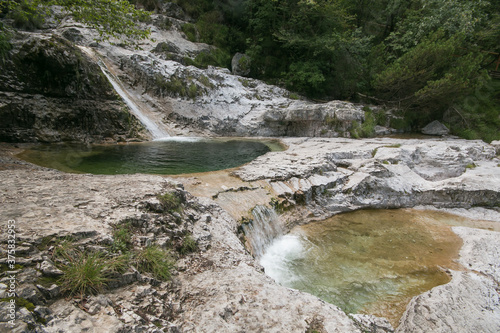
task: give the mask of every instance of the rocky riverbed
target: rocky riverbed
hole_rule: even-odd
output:
[[[97,33],[67,18],[40,31],[16,34],[13,47],[0,72],[0,140],[11,142],[48,142],[69,141],[90,142],[138,140],[149,136],[136,118],[132,117],[99,68],[98,61],[122,84],[131,100],[149,113],[171,135],[297,136],[282,139],[288,150],[268,153],[241,167],[232,170],[168,177],[141,175],[100,176],[85,174],[68,174],[31,165],[14,157],[22,148],[1,144],[0,151],[1,234],[0,331],[25,332],[470,332],[500,332],[499,272],[500,176],[499,145],[448,138],[424,139],[382,138],[355,140],[341,137],[355,137],[367,114],[365,106],[341,101],[319,103],[303,100],[283,89],[237,75],[220,68],[199,69],[185,62],[203,52],[210,52],[211,46],[187,41],[180,28],[187,18],[174,6],[165,15],[154,15],[151,24],[153,39],[142,42],[140,51],[113,40],[96,43]],[[396,329],[385,318],[348,314],[312,295],[282,287],[266,276],[254,257],[241,223],[252,224],[252,210],[258,205],[279,211],[279,222],[285,232],[295,225],[309,223],[343,212],[366,208],[416,208],[437,209],[489,222],[488,231],[463,226],[452,229],[464,240],[459,259],[462,269],[449,272],[452,281],[413,298]],[[170,279],[161,279],[131,262],[110,278],[109,284],[94,296],[71,295],[59,283],[68,260],[57,255],[68,242],[77,253],[105,253],[108,259],[125,251],[138,252],[151,245],[171,253],[174,263]],[[15,221],[16,239],[16,265],[8,268],[8,221]],[[119,243],[118,229],[132,231],[129,241]],[[391,134],[395,130],[379,126],[373,128],[374,134]],[[14,287],[17,301],[14,307],[9,297]],[[383,120],[389,125],[392,114],[386,113]],[[175,205],[168,204],[167,198],[175,198]],[[46,67],[51,69],[49,77],[44,75]],[[166,18],[173,24],[165,29]],[[8,324],[14,314],[14,326]]]
[[[171,178],[145,175],[106,176],[67,174],[30,165],[11,156],[19,150],[10,146],[2,148],[1,192],[2,196],[1,216],[6,221],[15,219],[18,245],[17,294],[33,304],[34,308],[17,307],[15,332],[58,332],[62,330],[74,332],[231,332],[235,331],[264,332],[390,332],[394,330],[385,319],[361,315],[347,315],[335,306],[305,293],[279,286],[265,274],[244,245],[238,232],[242,217],[248,217],[248,207],[271,203],[282,210],[281,220],[285,229],[345,211],[363,208],[394,208],[426,205],[478,219],[491,221],[491,231],[460,227],[453,229],[464,241],[459,260],[464,269],[450,272],[452,281],[415,298],[410,302],[396,332],[497,332],[500,328],[500,300],[498,291],[500,234],[496,231],[500,222],[500,165],[494,147],[483,142],[452,139],[342,139],[286,138],[287,151],[269,153],[244,166],[233,170]],[[187,255],[178,255],[171,280],[160,281],[131,267],[111,286],[98,295],[86,298],[64,298],[57,285],[42,285],[40,279],[51,274],[52,249],[43,246],[48,237],[73,236],[79,246],[86,249],[102,248],[113,242],[113,226],[128,220],[139,227],[133,237],[134,246],[139,248],[149,244],[164,246],[181,246],[183,235],[189,233],[197,243],[197,250]],[[183,199],[181,212],[171,212],[160,209],[157,194],[174,193]],[[3,301],[1,312],[2,328],[8,327],[8,303]],[[7,249],[7,223],[2,223],[3,259]],[[8,289],[1,285],[4,294]]]

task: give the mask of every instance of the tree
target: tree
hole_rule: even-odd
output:
[[[440,119],[445,111],[452,105],[457,102],[457,99],[470,93],[476,89],[485,73],[480,71],[482,56],[478,51],[464,51],[464,44],[465,37],[461,34],[455,35],[451,38],[446,38],[444,30],[438,30],[437,32],[424,39],[417,45],[398,59],[376,76],[373,85],[378,97],[384,99],[388,103],[420,113],[421,117],[435,119]]]
[[[65,14],[73,16],[75,20],[82,22],[97,30],[102,38],[117,37],[125,36],[135,39],[142,39],[147,38],[150,34],[150,30],[140,28],[139,22],[149,17],[149,15],[146,11],[136,9],[131,3],[125,0],[15,0],[5,0],[0,2],[0,10],[6,13],[7,16],[14,19],[14,27],[22,29],[31,30],[41,27],[45,19],[50,13],[50,6],[61,6]]]
[[[350,76],[355,77],[352,70],[361,68],[358,55],[360,51],[354,48],[367,45],[355,41],[356,35],[352,17],[344,9],[340,0],[294,0],[290,1],[280,0],[273,1],[263,0],[250,0],[248,4],[249,29],[248,48],[247,52],[252,57],[253,75],[270,80],[275,83],[283,84],[290,89],[314,97],[325,97],[348,98],[352,93],[353,87],[344,85],[340,78],[348,71]]]

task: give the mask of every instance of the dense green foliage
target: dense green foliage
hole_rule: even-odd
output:
[[[0,17],[5,17],[12,20],[12,24],[14,28],[29,30],[38,29],[42,27],[46,19],[51,13],[51,6],[60,6],[63,10],[63,15],[72,15],[75,20],[82,22],[97,30],[102,38],[117,37],[125,36],[135,39],[142,39],[147,38],[150,34],[150,30],[141,28],[138,23],[148,19],[149,15],[147,12],[135,8],[133,4],[126,0],[2,0],[0,3]],[[61,19],[61,15],[56,15],[55,19]]]
[[[177,0],[178,4],[197,21],[190,26],[190,38],[217,46],[223,52],[231,55],[237,52],[247,53],[251,58],[251,76],[279,85],[312,98],[362,100],[380,105],[403,116],[398,127],[417,129],[435,118],[449,124],[456,134],[471,138],[500,139],[500,85],[489,77],[487,71],[495,69],[494,62],[500,54],[500,0],[241,0],[198,1],[190,0]]]
[[[495,70],[497,60],[500,56],[500,0],[173,0],[191,20],[182,26],[182,30],[190,41],[207,43],[216,47],[212,51],[199,54],[195,59],[184,59],[183,63],[203,67],[213,65],[231,68],[231,56],[238,52],[250,55],[250,76],[283,86],[296,93],[321,100],[340,99],[380,104],[384,109],[404,117],[390,121],[400,128],[417,129],[430,120],[438,119],[448,124],[455,133],[469,138],[500,139],[500,85],[488,75],[488,70]],[[165,0],[4,0],[0,2],[1,17],[8,18],[12,28],[0,24],[0,60],[11,49],[9,39],[13,28],[32,30],[40,28],[49,13],[50,5],[61,5],[65,13],[97,29],[103,38],[123,35],[136,39],[146,38],[150,32],[139,28],[138,22],[146,19],[146,13],[134,7],[160,11]]]

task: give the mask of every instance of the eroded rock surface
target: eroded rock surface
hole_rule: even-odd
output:
[[[65,39],[53,34],[33,34],[24,35],[13,43],[14,48],[0,65],[0,116],[2,120],[0,127],[0,140],[10,142],[42,142],[79,141],[94,142],[106,139],[121,140],[140,137],[142,126],[126,109],[95,62],[90,59]]]
[[[291,138],[282,140],[290,147],[286,151],[269,153],[248,164],[230,172],[241,177],[215,178],[221,180],[235,178],[232,190],[219,182],[212,191],[202,176],[169,178],[145,175],[98,176],[69,174],[32,166],[9,157],[9,150],[2,152],[1,184],[2,202],[1,217],[16,220],[20,249],[25,249],[18,262],[22,265],[19,291],[35,303],[46,325],[36,324],[36,313],[19,306],[16,313],[24,324],[37,325],[40,331],[53,332],[63,329],[105,330],[159,332],[160,328],[166,332],[231,332],[235,331],[302,332],[311,329],[327,332],[388,332],[392,330],[385,320],[368,316],[350,317],[336,307],[308,294],[281,287],[265,275],[262,269],[244,247],[238,235],[237,210],[224,210],[245,197],[245,206],[251,206],[253,200],[287,206],[288,212],[283,215],[286,228],[348,210],[363,208],[412,207],[416,205],[456,208],[460,214],[500,222],[499,213],[489,208],[499,205],[500,191],[498,162],[493,147],[479,141],[433,139],[429,140],[369,139],[365,140]],[[51,266],[47,250],[37,250],[45,235],[74,235],[82,246],[99,250],[111,242],[112,225],[125,220],[139,226],[133,240],[137,246],[156,244],[164,246],[189,231],[198,245],[198,251],[179,258],[171,281],[163,282],[130,268],[100,299],[88,298],[85,303],[63,301],[56,285],[38,286],[38,275],[61,274]],[[453,281],[417,297],[409,304],[397,332],[446,332],[465,327],[464,332],[498,332],[500,304],[498,294],[500,237],[498,232],[456,227],[456,231],[464,240],[460,262],[466,270],[451,272]],[[163,214],[156,194],[174,190],[185,199],[182,213]],[[186,189],[200,187],[198,198],[192,197],[179,183],[197,181]],[[6,236],[6,225],[2,224],[1,234]]]

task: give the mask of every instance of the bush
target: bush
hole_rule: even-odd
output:
[[[374,130],[376,123],[375,117],[373,116],[372,112],[368,111],[369,112],[365,112],[365,120],[361,126],[361,136],[366,137],[373,137],[375,134],[375,130]]]
[[[231,56],[225,51],[221,49],[214,49],[210,51],[206,51],[202,52],[197,55],[192,63],[195,66],[202,69],[206,69],[209,65],[219,67],[230,68],[231,64]]]
[[[17,3],[9,9],[8,17],[13,19],[13,26],[20,29],[33,30],[41,28],[45,20],[45,17],[48,13],[48,8],[40,6],[40,1],[28,1],[24,0]]]
[[[197,35],[196,26],[190,23],[186,23],[181,26],[181,29],[184,33],[189,41],[193,42],[197,42]]]
[[[174,265],[174,264],[169,251],[161,249],[159,246],[153,245],[145,248],[135,255],[135,261],[137,268],[140,272],[146,272],[151,273],[157,279],[165,281],[170,279],[171,274],[170,272]]]

